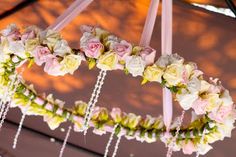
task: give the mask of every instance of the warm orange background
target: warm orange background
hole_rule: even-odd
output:
[[[232,96],[236,101],[236,23],[235,19],[200,9],[183,2],[175,1],[174,6],[173,37],[173,52],[178,53],[189,61],[195,61],[207,76],[218,77],[222,80],[224,86],[230,90]],[[78,47],[81,34],[78,27],[83,24],[97,25],[102,27],[131,42],[138,43],[141,34],[148,8],[149,0],[96,0],[83,12],[68,25],[62,32],[63,36],[69,41],[72,47]],[[127,112],[132,112],[143,115],[150,114],[157,117],[162,111],[161,88],[158,84],[150,83],[144,86],[140,86],[141,78],[135,78],[126,75],[120,71],[109,72],[106,79],[98,105],[105,106],[110,109],[113,107],[118,107]],[[35,66],[24,73],[24,78],[29,82],[33,83],[39,92],[54,93],[55,97],[59,98],[66,101],[66,106],[72,107],[75,100],[81,100],[88,101],[93,87],[95,83],[98,70],[89,71],[84,63],[74,75],[68,75],[64,77],[55,77],[49,76],[42,71],[42,67]],[[69,0],[40,0],[15,13],[0,20],[0,30],[12,22],[22,27],[30,25],[36,25],[45,28],[53,22],[69,5],[73,1]],[[152,144],[142,144],[135,141],[122,140],[117,157],[127,157],[131,153],[135,157],[144,157],[165,156],[166,150],[163,144],[159,142]],[[70,139],[70,143],[103,153],[109,135],[101,137],[94,135],[87,135],[86,144],[83,136],[79,133],[74,133]],[[0,145],[14,154],[18,157],[25,157],[32,156],[25,152],[37,147],[40,151],[34,154],[35,157],[40,156],[40,152],[45,150],[35,142],[31,144],[22,138],[16,151],[12,151],[10,147],[13,136],[8,137],[11,131],[6,131],[0,135],[4,137],[8,142],[4,143],[0,141]],[[236,141],[236,134],[234,130],[232,139],[227,139],[223,142],[217,142],[214,147],[215,149],[206,155],[210,157],[234,157],[236,152],[233,145]],[[53,132],[49,130],[45,123],[42,122],[42,118],[30,117],[26,118],[25,126],[32,128],[52,136],[63,139],[65,133],[60,132],[60,128]],[[160,54],[160,11],[160,7],[152,39],[151,46],[158,50],[158,57]],[[10,112],[7,118],[12,121],[19,122],[20,115],[18,110],[16,109]],[[10,0],[4,0],[0,4],[0,9],[9,7]],[[70,151],[66,151],[65,156],[75,157],[79,155]],[[42,156],[52,156],[59,155],[49,151]],[[180,112],[179,105],[175,105],[175,113],[177,116]],[[177,153],[173,156],[183,156],[182,153]],[[27,132],[22,132],[26,138],[31,136],[26,136]],[[11,5],[20,1],[14,0]],[[47,144],[50,148],[54,146],[51,144]],[[93,156],[89,154],[81,156]]]

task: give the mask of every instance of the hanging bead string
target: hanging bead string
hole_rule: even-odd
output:
[[[72,127],[70,125],[69,127],[65,137],[63,144],[61,148],[59,157],[62,157],[66,146],[67,142],[69,138]]]
[[[6,90],[3,94],[3,97],[1,98],[0,105],[1,105],[0,108],[0,118],[2,118],[2,116],[5,110],[7,100],[7,96],[8,92]],[[8,91],[8,88],[7,89]]]
[[[204,128],[201,139],[200,140],[200,144],[204,142],[205,135],[206,131],[206,129]],[[199,157],[200,155],[198,151],[196,154],[196,157]]]
[[[17,74],[15,74],[14,77],[13,82],[12,80],[8,89],[8,93],[9,93],[7,100],[8,99],[9,104],[7,104],[6,108],[2,115],[0,123],[0,131],[1,129],[3,124],[6,118],[6,116],[8,112],[9,111],[11,98],[14,94],[17,88],[17,86],[19,82],[19,80],[17,78]],[[14,85],[14,89],[11,91],[10,91],[13,87]]]
[[[119,145],[121,140],[121,136],[118,136],[117,142],[116,142],[114,150],[112,157],[115,157],[117,153]]]
[[[109,139],[108,143],[107,143],[104,155],[104,157],[107,157],[109,150],[109,148],[114,137],[116,128],[118,127],[118,125],[117,123],[114,127]]]
[[[97,91],[95,95],[94,102],[92,104],[88,113],[87,122],[86,127],[87,125],[87,129],[89,124],[89,123],[91,119],[92,115],[93,112],[96,104],[98,100],[101,90],[103,83],[104,85],[104,80],[107,73],[105,72],[107,71],[103,71],[103,74],[101,79],[99,83],[99,85]],[[85,135],[87,131],[88,130],[86,130]]]
[[[1,119],[2,117],[2,116],[4,112],[6,105],[5,100],[3,100],[4,98],[1,100],[0,116]],[[5,97],[6,94],[4,94],[4,97]]]
[[[94,91],[93,91],[92,95],[88,104],[88,107],[86,111],[84,123],[84,135],[86,135],[87,134],[88,126],[92,116],[92,114],[94,110],[95,104],[97,103],[99,95],[101,91],[102,85],[104,84],[104,80],[107,73],[107,71],[101,70],[97,79],[97,80]]]
[[[25,120],[26,114],[30,106],[31,102],[30,100],[29,102],[26,106],[25,110],[24,110],[19,124],[17,132],[14,138],[13,145],[13,147],[11,148],[15,149],[18,141],[18,138],[20,134],[23,124],[24,120]]]
[[[5,105],[7,104],[4,104],[4,108],[1,108],[0,119],[1,117],[0,125],[0,129],[1,129],[4,122],[6,118],[6,116],[8,112],[9,111],[11,98],[14,94],[20,81],[18,77],[18,76],[22,75],[25,70],[25,68],[23,67],[20,72],[21,73],[17,74],[16,70],[15,73],[13,77],[12,81],[10,81],[10,84],[8,88],[8,91],[4,93],[4,97],[5,97],[7,102],[9,102],[9,104]],[[11,92],[11,90],[14,86],[14,88]],[[8,96],[5,95],[8,94]],[[5,107],[6,105],[6,109]]]
[[[171,141],[171,142],[168,147],[168,151],[167,152],[166,157],[171,157],[172,156],[174,144],[176,143],[176,139],[178,138],[179,132],[181,128],[183,121],[185,113],[185,110],[183,110],[181,115],[178,121],[178,125],[177,126],[175,135]]]
[[[102,69],[99,73],[98,77],[97,75],[97,80],[95,86],[95,87],[90,98],[86,111],[84,119],[84,122],[85,124],[88,117],[89,112],[88,114],[88,112],[90,109],[95,96],[97,89],[99,85],[99,83],[102,77],[103,72]]]

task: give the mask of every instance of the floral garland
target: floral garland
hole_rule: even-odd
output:
[[[235,107],[228,90],[226,90],[216,78],[206,82],[203,78],[203,73],[199,70],[195,64],[190,62],[186,63],[183,58],[176,54],[170,55],[160,56],[158,60],[154,62],[156,51],[149,47],[142,47],[133,45],[124,40],[122,40],[102,29],[88,26],[82,26],[83,35],[80,41],[80,49],[73,49],[69,47],[67,41],[63,39],[57,32],[50,30],[42,31],[34,26],[26,28],[22,34],[15,25],[11,25],[1,31],[0,42],[0,97],[3,102],[9,102],[11,107],[18,107],[23,110],[27,107],[26,115],[38,115],[43,116],[51,129],[56,129],[62,122],[69,121],[74,124],[74,131],[82,131],[83,124],[87,103],[80,101],[76,101],[73,109],[68,109],[63,106],[64,102],[54,98],[50,95],[46,97],[38,95],[32,86],[27,86],[24,82],[23,78],[16,72],[17,68],[27,61],[31,64],[35,63],[40,66],[44,64],[44,71],[51,75],[57,76],[64,75],[68,73],[72,74],[80,65],[82,61],[87,61],[90,70],[95,66],[100,69],[105,70],[112,70],[121,69],[127,74],[134,76],[143,76],[142,84],[149,82],[158,82],[163,86],[169,88],[175,95],[175,99],[184,110],[192,109],[192,121],[187,127],[181,126],[179,133],[173,147],[174,152],[182,149],[185,154],[191,154],[196,151],[200,154],[204,154],[212,148],[209,144],[227,137],[231,137],[231,132],[234,127],[235,115]],[[118,136],[124,136],[128,139],[135,139],[139,141],[145,141],[150,143],[160,139],[166,144],[169,144],[175,136],[178,121],[178,117],[171,126],[170,134],[167,133],[161,116],[156,118],[148,115],[144,118],[131,113],[122,112],[119,108],[113,108],[110,113],[105,107],[96,107],[92,114],[92,119],[89,123],[89,127],[94,127],[94,133],[101,135],[107,132],[112,132],[115,125],[115,134]]]

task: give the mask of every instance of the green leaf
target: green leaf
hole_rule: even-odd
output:
[[[143,81],[142,79],[141,85],[143,85],[147,83],[149,81],[147,79],[143,78]]]
[[[115,133],[117,135],[120,133],[121,129],[120,124],[117,128],[116,126]]]
[[[28,66],[27,67],[27,68],[31,68],[34,63],[34,59],[30,59],[29,62]]]
[[[89,58],[88,63],[89,70],[90,70],[94,68],[96,64],[96,60],[92,58]]]
[[[124,68],[124,71],[127,76],[129,73],[128,69],[126,68]]]

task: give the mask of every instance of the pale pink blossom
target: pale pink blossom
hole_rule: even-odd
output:
[[[30,40],[28,39],[33,39],[37,37],[37,28],[35,27],[31,27],[27,28],[25,32],[22,34],[21,39],[23,41]]]
[[[183,146],[182,150],[183,148],[183,153],[186,154],[190,155],[191,154],[195,151],[196,151],[196,148],[192,141],[189,140],[186,144],[185,140]]]
[[[51,55],[49,55],[51,56],[47,58],[46,63],[44,69],[44,71],[51,75],[56,76],[60,76],[65,75],[65,73],[62,69],[62,65],[58,62],[58,60],[55,56]]]
[[[110,114],[113,120],[117,123],[119,123],[122,119],[122,112],[120,108],[113,108]]]
[[[221,106],[216,110],[212,111],[214,112],[209,113],[209,118],[211,118],[211,119],[216,121],[220,123],[223,123],[226,118],[232,113],[233,113],[233,105],[230,105],[226,106]]]
[[[155,58],[156,54],[156,50],[153,49],[149,47],[146,47],[142,49],[139,53],[139,54],[145,62],[147,64],[145,65],[150,65],[154,63]]]
[[[84,43],[81,45],[81,47],[87,57],[93,58],[97,58],[101,55],[104,50],[104,46],[103,45],[98,38],[92,38],[90,39],[89,39]]]
[[[119,57],[120,60],[124,60],[125,58],[131,54],[132,50],[132,45],[126,41],[124,40],[123,40],[119,42],[111,42],[110,47],[110,49],[114,51]]]
[[[37,46],[32,53],[33,56],[35,60],[35,63],[40,66],[41,65],[47,61],[52,55],[50,51],[47,47],[39,46]]]
[[[80,29],[82,33],[87,32],[91,33],[96,29],[94,27],[86,25],[82,25],[80,28]]]
[[[200,98],[196,100],[195,100],[192,105],[192,107],[197,115],[205,114],[206,112],[206,108],[208,104],[208,101],[206,100],[204,100]]]
[[[187,70],[185,68],[182,75],[183,79],[183,83],[187,83],[188,79],[188,75],[189,77]]]

